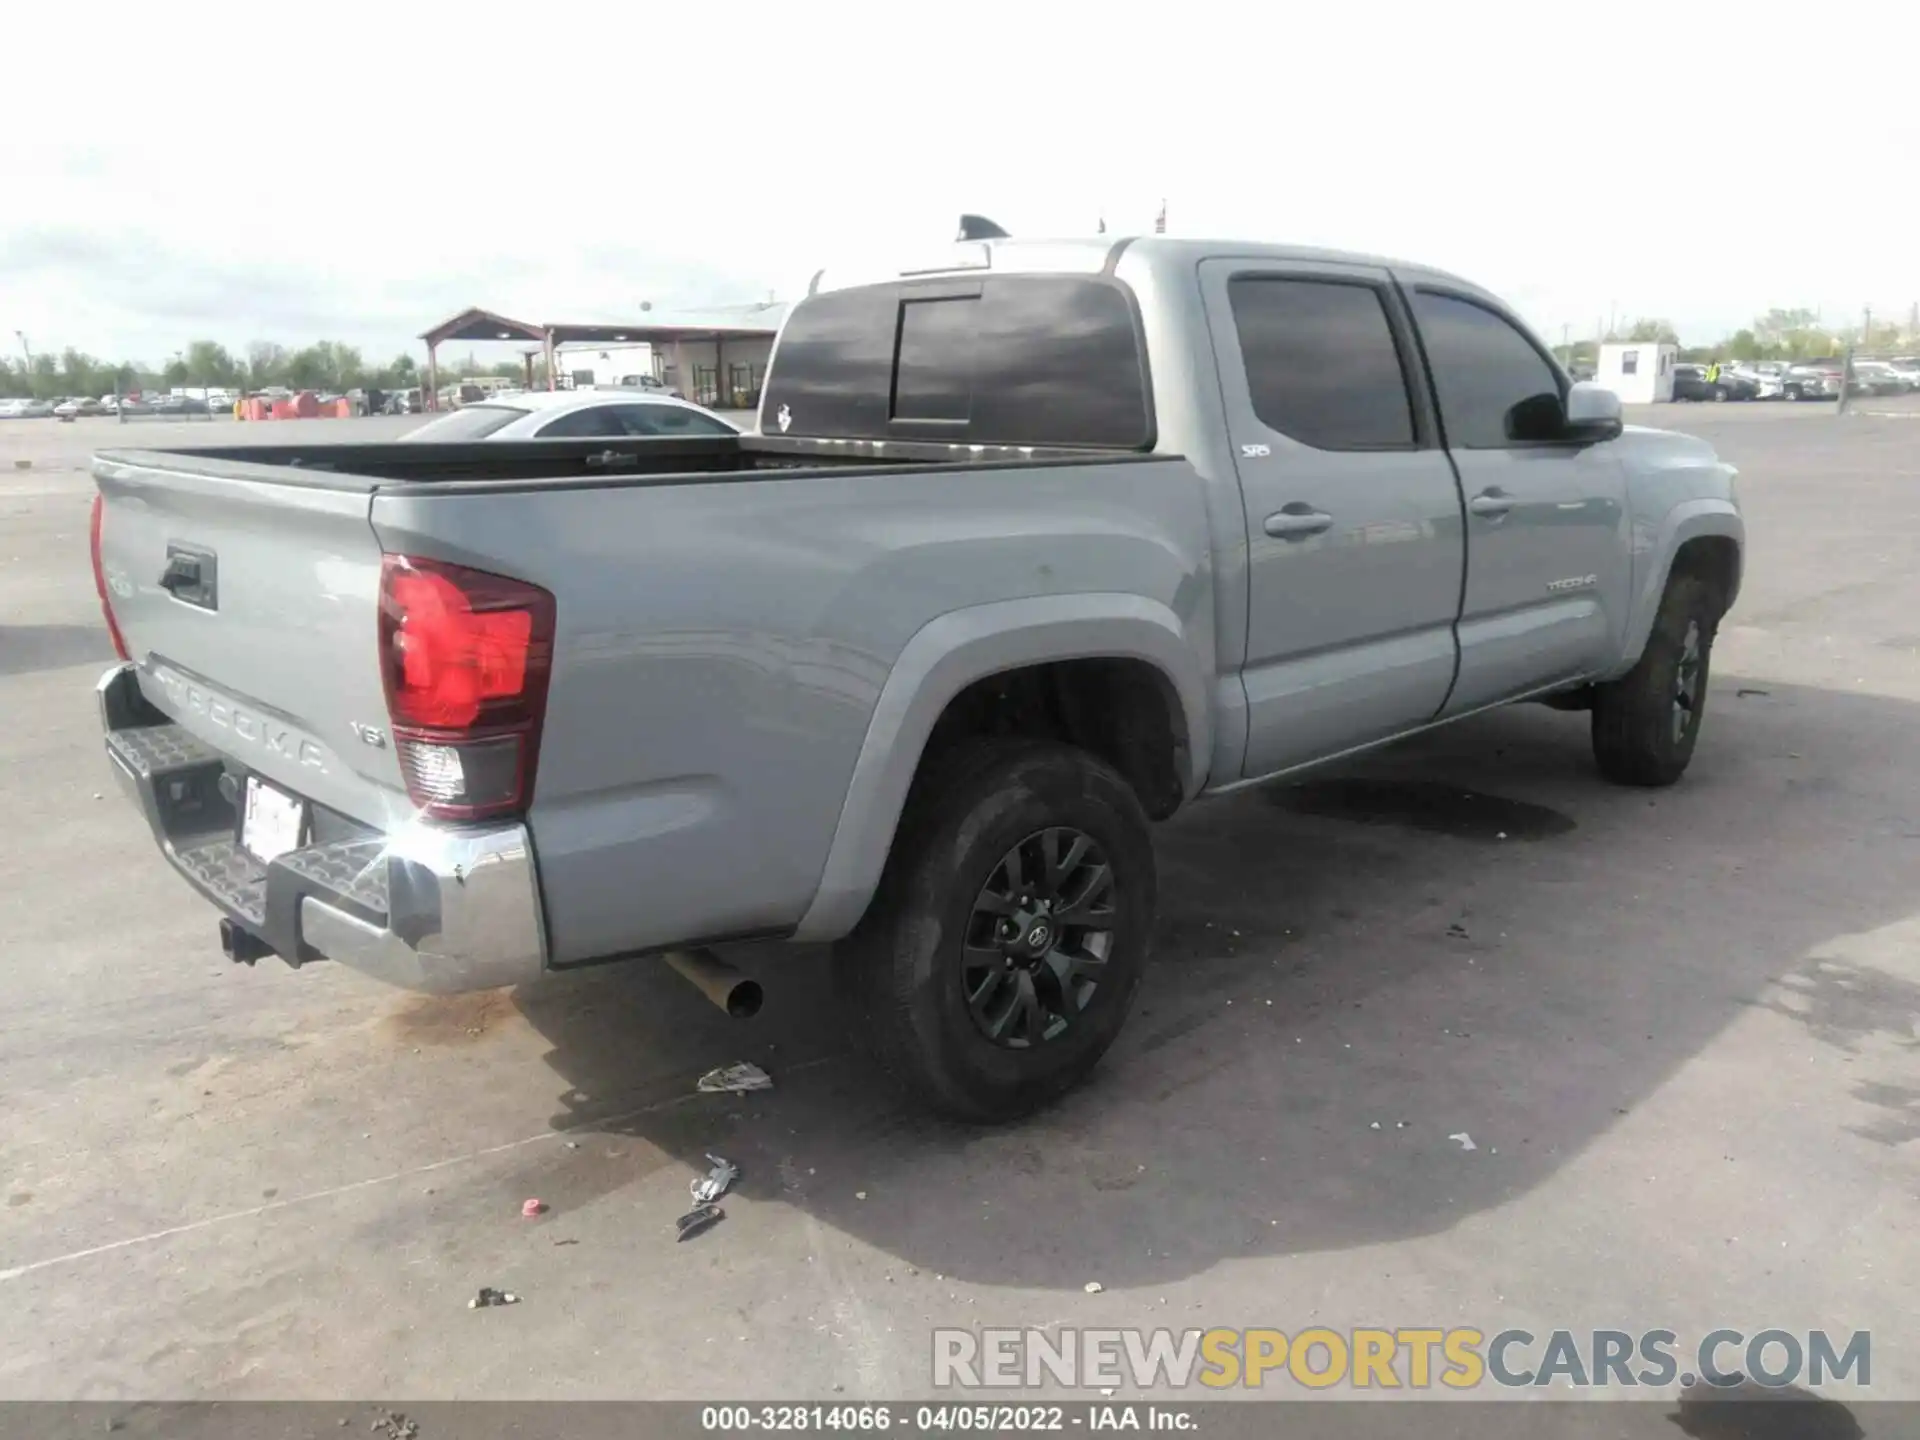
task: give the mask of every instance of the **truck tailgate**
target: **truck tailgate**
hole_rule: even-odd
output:
[[[94,472],[104,502],[100,562],[112,609],[148,700],[211,747],[280,786],[363,823],[378,826],[411,814],[394,750],[386,743],[387,713],[377,644],[382,551],[369,522],[368,492],[315,484],[295,470],[286,482],[216,473],[218,464],[160,468],[101,457]]]

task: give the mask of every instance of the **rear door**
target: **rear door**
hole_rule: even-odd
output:
[[[329,487],[317,475],[306,483],[259,478],[264,469],[183,455],[178,469],[98,461],[95,475],[104,500],[101,540],[102,570],[113,612],[139,670],[140,689],[153,704],[210,746],[283,788],[370,825],[412,815],[386,732],[388,721],[379,656],[378,610],[383,555],[371,524],[367,490]]]
[[[1444,703],[1456,667],[1454,633],[1464,565],[1460,495],[1423,390],[1413,384],[1416,352],[1400,295],[1385,270],[1364,266],[1223,259],[1205,261],[1200,270],[1246,514],[1251,569],[1245,682],[1250,708],[1245,777],[1257,777],[1406,732],[1428,721]]]
[[[1511,438],[1513,407],[1545,393],[1564,400],[1564,380],[1539,345],[1510,317],[1485,298],[1434,285],[1415,284],[1409,296],[1433,382],[1445,437],[1466,498],[1467,572],[1459,625],[1460,671],[1445,713],[1453,715],[1589,676],[1609,665],[1623,642],[1625,617],[1618,608],[1630,593],[1631,546],[1625,500],[1625,474],[1612,445],[1519,441]]]

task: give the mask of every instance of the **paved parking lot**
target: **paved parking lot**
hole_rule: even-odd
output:
[[[1708,436],[1739,466],[1751,532],[1749,583],[1717,650],[1707,732],[1688,780],[1657,795],[1606,788],[1590,770],[1584,717],[1529,707],[1475,720],[1340,773],[1210,803],[1163,829],[1159,956],[1131,1026],[1092,1086],[1027,1126],[983,1133],[931,1122],[896,1106],[838,1034],[818,952],[745,951],[770,997],[759,1020],[730,1022],[659,966],[616,967],[514,992],[438,1000],[399,994],[329,966],[233,968],[218,957],[212,912],[167,870],[107,776],[90,691],[109,654],[87,568],[87,448],[135,427],[0,423],[0,781],[11,843],[0,847],[0,1396],[814,1397],[924,1395],[935,1324],[1589,1327],[1873,1330],[1875,1392],[1920,1399],[1911,1317],[1920,1265],[1910,1223],[1920,1183],[1920,617],[1920,424],[1783,406],[1662,407],[1657,421]],[[683,1245],[670,1228],[710,1150],[743,1168],[723,1224]],[[764,1064],[778,1088],[746,1098],[691,1094],[703,1069],[740,1058]],[[158,443],[224,432],[204,423],[140,426]],[[519,1292],[517,1308],[468,1311],[481,1284]],[[373,433],[379,422],[275,426],[277,433]]]

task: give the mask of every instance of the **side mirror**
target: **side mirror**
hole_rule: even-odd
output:
[[[1620,398],[1613,391],[1589,382],[1576,382],[1571,386],[1565,402],[1564,425],[1565,439],[1579,443],[1594,443],[1619,437],[1624,428]]]
[[[1594,384],[1575,382],[1564,400],[1556,390],[1532,395],[1512,406],[1506,414],[1506,433],[1512,441],[1542,443],[1589,444],[1618,437],[1623,427],[1620,401],[1615,393]]]

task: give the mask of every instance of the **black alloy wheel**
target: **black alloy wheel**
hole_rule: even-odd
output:
[[[1051,1042],[1067,1032],[1094,997],[1115,942],[1118,923],[1112,868],[1094,839],[1075,829],[1057,825],[1028,836],[1002,855],[974,901],[962,953],[962,977],[969,1013],[987,1039],[1013,1050]]]

